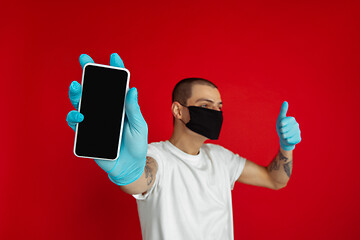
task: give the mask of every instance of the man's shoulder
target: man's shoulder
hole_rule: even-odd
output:
[[[159,142],[154,142],[148,143],[148,147],[158,147],[156,148],[160,147],[164,146],[164,145],[166,141],[157,141]]]
[[[209,152],[222,154],[229,155],[233,155],[234,153],[230,150],[225,147],[218,144],[208,143],[204,144],[203,144],[202,148],[206,151]]]
[[[207,150],[214,151],[218,151],[227,150],[226,148],[220,145],[212,143],[204,143],[202,147],[203,148]]]
[[[153,153],[157,154],[161,153],[165,150],[166,142],[167,141],[157,141],[159,142],[154,142],[148,143],[148,154]]]

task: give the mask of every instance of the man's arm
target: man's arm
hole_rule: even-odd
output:
[[[288,109],[288,103],[284,100],[276,124],[276,128],[280,141],[280,149],[274,160],[266,167],[261,166],[257,164],[247,160],[243,172],[237,181],[242,183],[274,189],[280,189],[286,186],[292,172],[293,158],[293,150],[296,144],[301,141],[300,130],[299,126],[294,117],[288,117],[286,116]]]
[[[120,186],[120,189],[126,193],[131,194],[141,194],[139,193],[145,194],[153,185],[155,181],[156,175],[158,169],[158,165],[155,159],[151,157],[147,156],[146,159],[146,163],[144,171],[140,178],[133,182],[127,185]]]
[[[280,189],[286,186],[291,174],[292,170],[292,164],[293,156],[292,151],[286,151],[280,148],[279,152],[273,160],[267,167],[261,166],[251,161],[247,160],[243,172],[237,180],[239,182],[246,184],[263,187],[276,190]]]

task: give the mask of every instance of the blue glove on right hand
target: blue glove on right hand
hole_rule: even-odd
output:
[[[301,140],[301,132],[298,124],[294,117],[290,117],[286,116],[288,110],[288,106],[289,106],[287,101],[284,101],[281,108],[276,124],[276,128],[279,138],[280,145],[282,149],[286,151],[290,151],[294,149],[296,144],[298,144]]]
[[[125,111],[126,115],[124,121],[123,131],[119,157],[115,161],[111,161],[94,159],[97,164],[107,173],[111,181],[118,185],[127,185],[137,180],[142,174],[145,169],[148,140],[147,142],[148,129],[147,125],[141,113],[137,100],[137,88],[131,88],[127,94],[125,102]],[[73,81],[70,86],[69,91],[69,97],[72,104],[77,111],[82,91],[81,86],[77,81]],[[67,118],[68,125],[75,131],[77,123],[83,121],[84,117],[80,112],[73,110],[68,113]],[[110,65],[124,68],[123,62],[117,53],[113,53],[110,58]],[[82,69],[86,63],[94,62],[91,57],[85,54],[81,54],[79,59]]]

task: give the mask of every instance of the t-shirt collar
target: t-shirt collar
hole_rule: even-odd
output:
[[[168,147],[171,151],[182,159],[184,159],[194,161],[198,161],[202,156],[203,155],[201,147],[199,150],[199,153],[196,155],[189,154],[181,150],[174,145],[168,140],[166,141],[165,141]]]

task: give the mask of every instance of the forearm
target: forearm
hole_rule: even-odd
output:
[[[293,151],[287,151],[283,150],[280,146],[280,149],[277,155],[271,163],[267,166],[267,170],[269,174],[269,175],[278,189],[286,186],[288,182],[292,172],[293,162]]]

